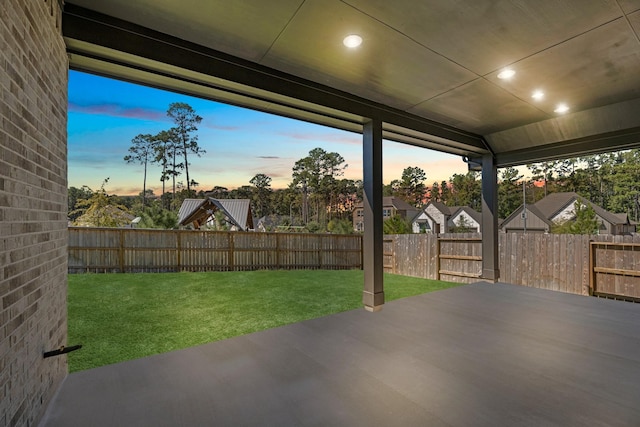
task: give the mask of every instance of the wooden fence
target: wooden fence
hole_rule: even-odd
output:
[[[640,300],[640,236],[599,236],[523,233],[499,233],[499,259],[500,281],[515,284],[584,295],[612,296],[623,299]],[[401,235],[385,236],[384,263],[386,272],[431,279],[469,283],[479,280],[482,267],[481,234],[451,234],[435,236],[426,235]]]
[[[152,230],[69,227],[69,272],[158,272],[181,271],[233,271],[267,269],[362,269],[362,236],[355,235],[236,232],[193,231],[189,230]]]
[[[155,272],[178,271],[232,271],[266,269],[362,269],[362,236],[355,235],[196,231],[182,230],[158,230],[69,228],[69,272]],[[612,296],[640,301],[640,236],[595,236],[524,233],[500,233],[499,238],[499,259],[500,281],[515,284],[584,295]],[[388,235],[384,237],[384,268],[386,272],[431,279],[468,283],[480,280],[482,265],[481,234],[408,234],[404,235]]]
[[[590,294],[598,296],[611,297],[633,301],[640,302],[640,244],[638,239],[619,239],[619,241],[590,241],[590,258],[592,267],[589,279]]]

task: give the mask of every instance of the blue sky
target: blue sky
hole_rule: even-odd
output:
[[[172,102],[185,102],[191,105],[203,119],[198,129],[199,145],[207,151],[201,158],[192,158],[189,175],[201,184],[199,189],[207,190],[215,186],[222,186],[230,189],[249,184],[249,180],[260,172],[272,177],[272,188],[285,188],[291,180],[292,167],[296,161],[308,155],[309,151],[317,147],[342,155],[348,164],[344,177],[352,179],[362,179],[361,135],[192,97],[74,71],[69,72],[68,149],[68,170],[69,186],[79,187],[85,185],[97,190],[105,178],[110,177],[106,190],[113,194],[137,194],[142,190],[143,170],[141,165],[127,164],[123,160],[134,137],[139,134],[153,134],[173,126],[165,113]],[[383,172],[385,184],[401,177],[404,167],[417,166],[426,171],[428,185],[448,179],[455,173],[466,173],[466,167],[461,157],[386,141],[383,146]],[[159,194],[161,186],[159,166],[151,165],[148,172],[147,186]]]

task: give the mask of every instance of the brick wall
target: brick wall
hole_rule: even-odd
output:
[[[66,356],[43,359],[42,352],[66,345],[66,273],[67,269],[66,194],[66,123],[68,62],[61,34],[61,8],[58,0],[2,0],[0,11],[0,426],[32,426],[38,423],[50,399],[67,373]]]

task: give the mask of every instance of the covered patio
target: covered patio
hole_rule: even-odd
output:
[[[386,303],[386,308],[375,316],[356,310],[187,349],[71,374],[67,377],[40,425],[45,427],[137,425],[142,426],[210,425],[259,426],[415,426],[419,425],[438,426],[627,426],[640,424],[640,329],[640,305],[625,302],[591,298],[505,284],[478,283]]]
[[[354,311],[218,343],[67,376],[65,357],[43,359],[43,352],[68,345],[66,328],[67,220],[67,75],[70,68],[362,133],[365,235],[363,305],[374,312],[384,306],[382,212],[383,139],[460,155],[473,170],[482,170],[482,279],[498,281],[497,169],[504,167],[640,147],[640,2],[636,0],[443,1],[321,0],[238,1],[168,0],[6,0],[0,11],[0,86],[0,160],[0,258],[3,268],[0,275],[0,425],[36,425],[55,393],[43,425],[244,425],[439,425],[639,425],[638,309],[636,305],[488,283],[474,285],[392,303],[376,316]],[[342,43],[350,35],[359,35],[364,43],[354,50]]]

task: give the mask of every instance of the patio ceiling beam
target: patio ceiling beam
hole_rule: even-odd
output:
[[[228,81],[231,88],[240,84],[260,92],[273,94],[272,102],[281,102],[283,96],[299,100],[343,113],[352,119],[354,115],[362,117],[378,117],[383,123],[408,128],[447,141],[458,143],[470,154],[484,154],[489,150],[486,141],[479,135],[427,119],[317,83],[288,74],[245,60],[109,16],[91,11],[68,3],[63,14],[63,33],[66,41],[81,41],[85,47],[94,47],[93,51],[76,52],[71,49],[73,68],[73,54],[99,56],[104,48],[143,59],[136,67],[144,67],[145,59],[186,70],[216,77],[221,86]],[[104,57],[106,62],[115,60]]]
[[[499,168],[566,158],[570,158],[636,148],[640,147],[640,127],[627,129],[559,142],[531,147],[524,149],[500,153],[496,155],[496,164]]]

